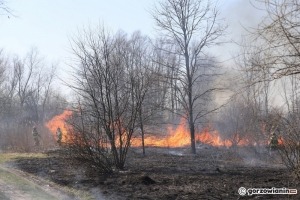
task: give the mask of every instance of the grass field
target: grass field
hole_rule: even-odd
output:
[[[52,191],[55,196],[65,197],[62,199],[72,199],[93,200],[89,192],[84,191],[76,189],[71,187],[61,186],[55,183],[50,180],[35,176],[36,177],[32,179],[33,174],[28,174],[22,170],[14,167],[14,163],[19,160],[26,159],[48,160],[48,155],[44,153],[0,153],[0,199],[3,200],[11,199],[30,200],[35,200],[46,199],[44,200],[61,199],[56,197],[56,198],[47,192],[40,186],[45,185],[51,185]],[[17,197],[8,195],[10,192],[13,193],[23,194],[25,196]],[[19,170],[23,171],[22,173],[14,173]],[[37,179],[41,183],[35,183]]]
[[[34,200],[38,200],[42,199],[47,200],[54,200],[58,199],[51,195],[46,192],[40,187],[33,183],[23,178],[0,167],[0,195],[0,199],[20,199],[24,200],[29,199]]]
[[[22,158],[44,158],[48,155],[41,153],[0,153],[0,164],[4,164],[6,162],[11,161]]]

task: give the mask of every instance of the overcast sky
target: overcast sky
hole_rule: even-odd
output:
[[[153,21],[148,11],[156,0],[6,0],[8,6],[12,9],[15,16],[9,17],[5,15],[0,15],[0,47],[10,54],[17,54],[23,56],[29,51],[31,47],[36,47],[43,56],[49,61],[59,62],[62,69],[66,66],[65,62],[70,55],[69,48],[69,38],[77,34],[75,33],[84,26],[95,26],[100,23],[104,23],[106,26],[114,31],[121,29],[128,33],[134,32],[135,30],[139,30],[143,33],[153,37],[155,33]],[[252,7],[248,0],[219,0],[219,5],[221,16],[229,24],[227,40],[233,39],[237,40],[245,32],[242,27],[255,26],[261,17],[255,8]],[[221,57],[220,59],[228,59],[232,53],[237,50],[233,45],[228,45],[221,48],[216,48],[215,54]]]

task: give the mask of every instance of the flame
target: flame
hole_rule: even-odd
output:
[[[146,146],[170,147],[184,147],[190,145],[190,134],[187,127],[186,127],[185,123],[180,123],[180,125],[175,129],[171,128],[173,127],[168,127],[168,135],[165,137],[147,136],[144,141]],[[205,127],[201,132],[197,133],[196,132],[195,138],[196,142],[200,142],[206,144],[207,144],[218,147],[223,146],[228,147],[232,146],[232,142],[229,140],[223,140],[220,135],[218,131],[214,130],[213,130],[209,127]],[[136,147],[141,146],[141,139],[139,138],[133,138],[130,145]],[[239,140],[241,141],[237,144],[240,146],[248,145],[250,143],[245,140]]]
[[[58,126],[61,130],[62,134],[62,141],[63,143],[67,143],[68,141],[68,128],[66,124],[66,120],[72,115],[72,111],[68,110],[65,110],[63,113],[54,117],[49,121],[46,123],[46,127],[48,128],[55,138],[56,140],[57,138],[56,133]]]
[[[165,137],[149,136],[145,138],[145,145],[148,146],[168,147],[179,147],[186,146],[190,144],[190,139],[189,134],[186,130],[186,129],[185,125],[179,125],[175,130],[171,127],[168,127],[168,135]],[[141,146],[141,139],[139,138],[132,138],[131,145],[136,147]]]
[[[278,144],[279,146],[283,146],[285,143],[284,144],[284,139],[281,137],[279,137],[278,140]]]
[[[168,147],[184,147],[189,146],[191,141],[190,138],[190,134],[188,128],[186,124],[182,119],[181,122],[176,129],[171,126],[167,127],[167,136],[162,136],[148,135],[144,138],[145,146]],[[233,145],[232,141],[228,139],[223,139],[218,131],[212,129],[211,126],[207,126],[200,132],[195,134],[195,141],[217,147],[229,147]],[[68,130],[70,130],[66,124],[66,120],[72,115],[72,111],[66,110],[61,114],[56,116],[48,122],[47,121],[46,126],[57,140],[56,132],[58,127],[60,127],[62,134],[62,143],[70,143],[70,137],[68,137]],[[248,140],[243,138],[239,138],[238,133],[235,140],[239,142],[235,145],[242,146],[246,146],[252,143]],[[141,138],[131,138],[131,146],[138,147],[142,146]],[[283,144],[283,139],[279,139],[279,144]],[[254,142],[253,145],[257,145]]]
[[[208,126],[207,128],[203,128],[205,129],[200,133],[196,134],[196,141],[201,142],[207,144],[209,144],[213,146],[224,146],[228,147],[232,146],[232,142],[229,140],[223,140],[220,135],[218,131],[210,131],[210,129]]]

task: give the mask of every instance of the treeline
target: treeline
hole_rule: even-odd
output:
[[[36,49],[31,49],[25,57],[21,57],[12,55],[7,55],[3,49],[0,53],[0,122],[0,146],[2,150],[32,151],[33,147],[32,129],[35,125],[44,139],[44,146],[48,146],[52,139],[44,127],[45,122],[55,115],[61,112],[66,106],[66,101],[58,89],[54,87],[56,79],[56,65],[48,65],[45,60],[41,57]]]
[[[238,87],[233,87],[236,94],[230,103],[219,115],[219,128],[223,135],[230,138],[237,144],[243,139],[247,139],[254,142],[258,146],[263,140],[263,145],[267,145],[271,138],[276,138],[278,141],[278,149],[284,162],[288,168],[294,170],[299,178],[300,158],[300,130],[299,121],[300,117],[299,80],[300,69],[299,67],[300,31],[299,33],[300,22],[298,17],[300,13],[300,8],[298,0],[287,1],[283,0],[275,1],[256,0],[256,6],[264,10],[266,15],[254,30],[246,37],[241,45],[241,49],[236,62],[236,66],[239,72],[236,79]]]
[[[195,133],[209,120],[221,134],[222,139],[230,139],[234,145],[238,145],[241,141],[246,140],[254,146],[266,145],[271,135],[281,138],[283,142],[280,153],[287,166],[293,169],[299,168],[300,155],[299,96],[299,18],[300,7],[297,0],[289,1],[257,1],[266,11],[266,15],[258,27],[249,34],[236,57],[236,70],[230,69],[225,71],[212,55],[207,54],[209,47],[219,44],[226,28],[218,17],[219,13],[216,5],[208,1],[188,0],[166,0],[159,3],[150,11],[161,36],[157,38],[150,38],[138,32],[128,34],[121,31],[111,33],[103,26],[84,29],[71,39],[71,46],[73,58],[70,64],[73,68],[72,81],[66,81],[74,92],[73,105],[73,115],[69,120],[71,139],[70,147],[75,155],[89,162],[99,171],[111,173],[115,168],[123,169],[132,137],[139,136],[143,139],[146,134],[160,134],[166,132],[164,124],[179,123],[180,119],[185,119],[189,129],[191,142],[191,152],[196,154]],[[55,75],[54,67],[47,68],[34,50],[24,58],[6,58],[2,53],[1,60],[1,124],[3,132],[0,136],[2,141],[7,141],[2,147],[22,147],[13,143],[16,137],[23,137],[24,130],[34,124],[42,124],[66,106],[64,98],[52,87]],[[223,91],[228,92],[229,102],[220,102],[218,98]],[[213,119],[210,115],[218,111]]]

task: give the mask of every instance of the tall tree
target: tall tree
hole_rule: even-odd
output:
[[[223,35],[226,26],[222,26],[218,19],[219,13],[215,5],[213,5],[210,1],[198,0],[165,0],[155,6],[152,12],[153,17],[159,30],[163,32],[168,40],[173,43],[178,47],[176,52],[171,52],[183,57],[181,65],[181,74],[184,76],[179,80],[183,88],[180,93],[182,105],[185,109],[185,114],[188,122],[191,139],[191,147],[192,153],[196,154],[195,139],[195,126],[196,120],[203,114],[195,113],[195,109],[198,100],[213,90],[202,91],[200,94],[196,94],[194,86],[198,79],[203,76],[198,73],[199,69],[199,65],[201,61],[200,57],[206,48],[216,44],[218,38]]]
[[[300,5],[299,0],[277,0],[273,1],[269,0],[256,0],[259,2],[264,4],[267,15],[263,21],[260,24],[256,32],[255,33],[258,40],[258,45],[262,47],[261,51],[267,52],[271,52],[266,56],[265,60],[268,64],[270,73],[274,79],[281,77],[300,73],[299,63],[300,59],[300,23],[299,19],[300,15]]]

